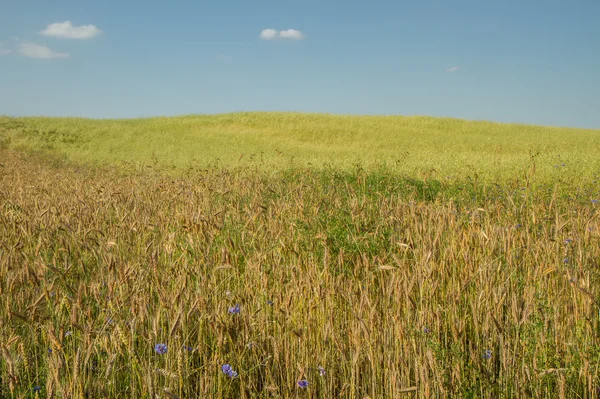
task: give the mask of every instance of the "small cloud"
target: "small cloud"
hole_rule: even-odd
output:
[[[56,52],[45,46],[30,42],[23,41],[18,44],[18,53],[23,56],[31,58],[42,59],[52,59],[69,58],[70,56],[68,53]]]
[[[293,29],[290,29],[282,31],[279,32],[279,36],[284,39],[302,40],[305,36],[304,35],[301,31]]]
[[[230,60],[231,58],[231,57],[224,54],[218,54],[216,57],[217,60]]]
[[[284,39],[293,40],[301,40],[305,38],[305,35],[300,30],[290,29],[278,31],[274,29],[265,29],[261,31],[260,38],[264,40]]]
[[[40,34],[51,37],[71,39],[90,39],[99,35],[103,32],[94,25],[74,26],[72,25],[71,21],[67,21],[48,25],[45,29],[40,32]]]
[[[275,39],[278,35],[278,32],[274,29],[265,29],[261,31],[260,38],[264,40],[271,40]]]
[[[12,51],[12,50],[5,47],[4,42],[0,42],[0,56],[7,55],[13,52]]]
[[[451,67],[447,69],[446,68],[446,72],[455,72],[459,70],[461,68],[458,66],[454,66],[452,67]]]

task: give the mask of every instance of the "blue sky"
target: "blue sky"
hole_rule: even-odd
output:
[[[600,0],[466,0],[444,1],[360,0],[333,1],[321,0],[285,1],[244,0],[196,1],[113,0],[95,1],[69,0],[22,0],[0,3],[0,114],[105,117],[127,117],[264,110],[364,114],[428,115],[552,125],[600,128]]]

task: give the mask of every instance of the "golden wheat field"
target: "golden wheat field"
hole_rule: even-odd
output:
[[[497,183],[469,178],[441,180],[380,168],[314,168],[307,164],[280,168],[192,166],[174,172],[157,167],[57,161],[55,157],[11,145],[24,138],[13,127],[3,130],[13,143],[0,148],[0,397],[5,398],[517,398],[598,398],[600,383],[600,190],[593,169],[579,179],[557,180],[550,173],[534,184],[535,163]],[[541,158],[554,159],[554,153],[542,153]]]

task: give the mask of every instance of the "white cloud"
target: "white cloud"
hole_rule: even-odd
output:
[[[74,26],[72,25],[71,21],[64,21],[66,22],[53,23],[49,25],[45,29],[40,32],[43,35],[59,38],[74,39],[90,39],[97,36],[103,32],[94,25]]]
[[[30,42],[23,41],[18,44],[18,53],[23,56],[31,58],[44,59],[53,59],[68,58],[71,56],[67,53],[56,52],[45,46]]]
[[[5,44],[7,42],[4,42],[0,41],[0,56],[7,55],[13,52],[12,51],[12,50],[6,47]]]
[[[459,70],[461,68],[457,66],[452,66],[454,67],[451,67],[447,69],[446,68],[446,72],[455,72]]]
[[[275,39],[278,35],[278,32],[274,29],[265,29],[261,31],[260,38],[264,40],[271,40]]]
[[[301,40],[305,38],[305,35],[301,31],[293,29],[289,29],[280,31],[273,29],[265,29],[261,31],[260,38],[264,40],[284,39],[295,40]]]
[[[301,31],[293,29],[286,29],[288,30],[280,31],[278,36],[284,39],[300,40],[304,39],[304,35]]]

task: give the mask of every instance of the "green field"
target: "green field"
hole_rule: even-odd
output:
[[[557,179],[590,178],[600,172],[600,131],[467,121],[447,118],[386,116],[344,116],[292,113],[237,113],[220,115],[122,120],[96,120],[72,118],[0,118],[0,138],[10,142],[12,147],[23,150],[50,151],[75,162],[153,164],[184,169],[191,166],[240,167],[252,166],[267,169],[303,167],[348,169],[358,165],[368,169],[384,166],[390,170],[415,177],[431,176],[440,179],[474,177],[496,182],[519,177],[529,172],[534,160],[536,165],[535,178],[553,181]]]
[[[600,376],[600,131],[502,124],[422,117],[365,117],[283,113],[242,113],[135,120],[97,120],[66,118],[0,118],[0,398],[432,398],[598,398]]]

